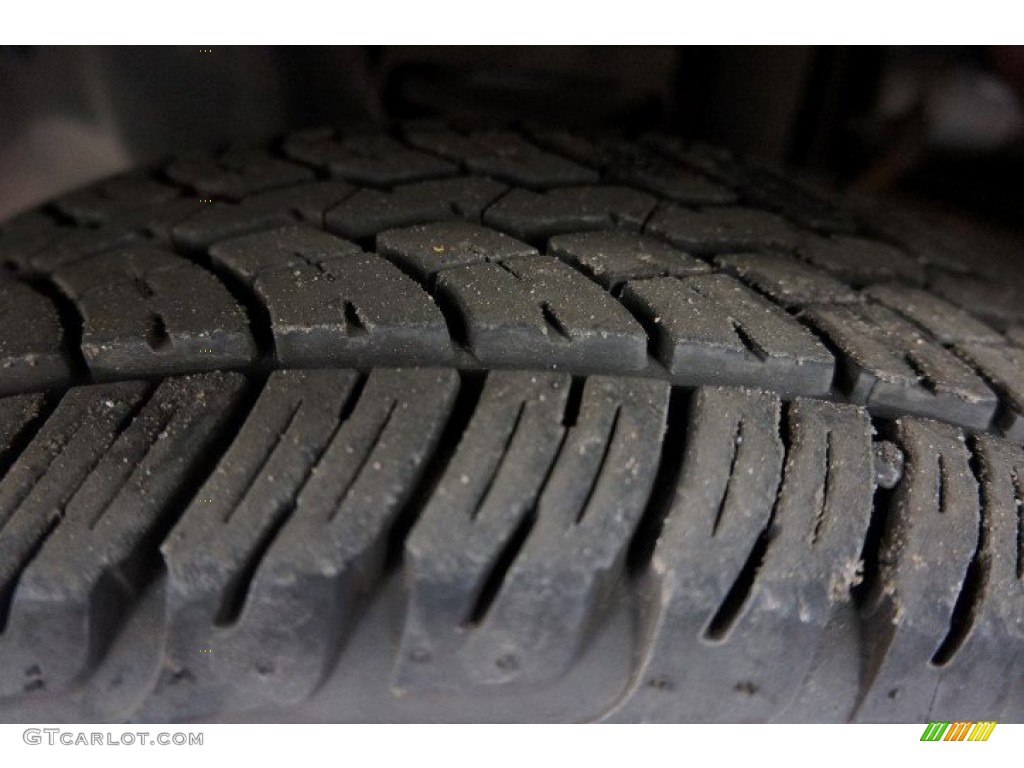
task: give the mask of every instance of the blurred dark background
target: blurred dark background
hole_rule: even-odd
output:
[[[841,190],[869,194],[940,220],[945,227],[981,229],[1011,250],[1020,250],[1024,203],[1024,47],[681,47],[9,47],[0,47],[0,219],[96,178],[183,152],[267,141],[289,129],[322,125],[385,125],[397,119],[439,116],[478,123],[543,122],[635,132],[654,129],[723,146]]]

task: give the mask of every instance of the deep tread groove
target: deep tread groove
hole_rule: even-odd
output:
[[[584,501],[580,505],[574,524],[578,525],[582,522],[593,497],[599,481],[603,474],[612,447],[618,432],[622,406],[618,405],[615,410],[607,436],[603,446],[601,455],[588,488]]]
[[[736,473],[736,469],[744,437],[744,422],[740,420],[734,433],[732,444],[732,451],[726,485],[723,491],[713,523],[711,533],[712,538],[716,535],[722,521],[725,510],[728,505],[731,490]]]
[[[586,381],[584,377],[573,377],[568,393],[564,412],[561,424],[567,428],[571,428],[577,424],[582,403],[584,389]]]
[[[557,337],[571,342],[572,338],[568,330],[560,320],[549,302],[543,301],[540,305],[543,317],[548,327],[555,333]]]
[[[932,666],[943,667],[953,660],[969,636],[977,618],[978,610],[984,600],[990,565],[989,559],[988,526],[984,501],[984,484],[979,482],[979,492],[981,500],[976,549],[967,569],[966,575],[952,613],[949,630],[937,648],[930,661]],[[981,475],[976,451],[972,451],[970,465],[975,478],[980,479]],[[944,486],[947,482],[945,465],[940,454],[939,468],[942,479],[940,486]],[[945,499],[944,490],[940,498]],[[938,510],[943,511],[941,503]]]
[[[471,515],[471,519],[475,519],[479,513],[483,509],[496,481],[500,475],[511,445],[519,430],[526,408],[526,402],[520,402],[515,418],[503,444],[499,460],[495,464],[493,470],[487,482],[483,487]]]
[[[303,405],[303,400],[299,399],[272,443],[271,443],[262,459],[248,476],[245,485],[250,485],[261,476],[264,470],[296,419]],[[221,521],[225,525],[229,523],[233,516],[239,509],[239,505],[230,505],[226,511]]]
[[[509,570],[520,552],[536,522],[538,509],[533,505],[527,514],[523,515],[515,530],[492,565],[468,616],[464,622],[467,627],[478,626],[484,621],[499,592]]]
[[[763,562],[771,539],[771,520],[768,527],[760,533],[744,565],[720,606],[705,629],[704,638],[710,642],[717,643],[726,641],[730,631],[746,603]]]
[[[33,441],[38,433],[50,418],[59,405],[61,398],[60,394],[44,394],[38,414],[27,421],[10,442],[7,451],[0,455],[0,478],[5,477],[21,455]]]
[[[231,445],[236,434],[248,418],[266,382],[265,375],[257,380],[252,378],[228,415],[224,428],[204,450],[200,461],[194,463],[188,477],[179,485],[168,499],[163,512],[150,531],[142,537],[133,551],[130,561],[107,576],[108,580],[112,579],[133,587],[134,594],[139,595],[165,570],[165,563],[159,552],[159,545],[168,535],[188,507],[197,491],[207,480]],[[127,618],[127,611],[110,635],[115,638]],[[101,653],[106,649],[96,649]]]
[[[465,432],[477,409],[484,388],[485,376],[476,374],[461,373],[459,390],[451,410],[448,421],[443,430],[431,458],[426,464],[418,487],[414,488],[404,508],[396,519],[389,536],[385,570],[392,573],[400,562],[404,553],[405,542],[411,529],[436,490]]]
[[[161,415],[156,431],[158,435],[164,431],[174,418],[178,415],[179,411],[169,409]],[[92,532],[105,516],[108,510],[108,505],[103,505],[97,510],[95,516],[88,522],[87,529]],[[117,494],[131,481],[131,475],[126,475],[122,480],[120,484],[114,491],[110,498],[116,498]],[[131,418],[121,424],[116,435],[122,434],[126,428],[131,424]],[[100,456],[96,461],[91,469],[96,467],[103,456]],[[149,397],[153,396],[151,391]]]
[[[30,274],[20,277],[24,282],[39,293],[44,295],[53,303],[64,332],[64,351],[70,363],[73,383],[88,383],[92,381],[92,376],[82,349],[82,342],[84,330],[84,320],[75,302],[61,290],[57,284],[45,276],[37,274]]]
[[[211,273],[220,281],[237,304],[242,308],[246,315],[250,332],[260,357],[254,364],[255,370],[263,370],[276,362],[276,346],[273,334],[271,316],[268,308],[252,288],[242,279],[229,269],[223,268],[210,258],[207,252],[197,252],[175,246],[175,251],[199,267]]]
[[[1018,580],[1024,580],[1024,483],[1015,470],[1012,474],[1014,489],[1014,501],[1016,505],[1017,526],[1016,531],[1016,541],[1017,545],[1016,550],[1017,555],[1016,562],[1016,573]]]
[[[216,627],[224,628],[232,626],[237,623],[247,601],[252,581],[261,562],[282,528],[293,514],[295,507],[295,499],[281,506],[273,520],[262,533],[243,564],[226,588],[214,621]],[[303,488],[309,477],[308,473],[298,491]]]
[[[164,319],[158,314],[150,314],[148,321],[146,337],[149,347],[154,351],[159,351],[167,347],[170,343],[170,339]]]
[[[366,325],[360,317],[356,306],[350,301],[346,301],[344,305],[344,315],[347,325],[347,334],[364,334],[367,332]]]
[[[327,522],[334,520],[347,499],[351,496],[352,490],[356,484],[370,460],[382,436],[386,430],[393,416],[398,404],[398,400],[390,400],[384,418],[375,430],[365,453],[353,472],[351,481],[335,499],[330,508]],[[333,435],[328,444],[334,439]]]
[[[273,521],[262,533],[258,541],[249,553],[242,568],[240,568],[226,589],[215,619],[215,626],[226,627],[234,625],[241,615],[248,597],[249,587],[264,556],[294,511],[297,499],[308,482],[323,455],[327,450],[357,404],[367,377],[363,375],[358,378],[350,392],[334,429],[313,461],[308,464],[305,475],[290,501],[280,507]],[[268,462],[276,446],[285,436],[301,406],[301,400],[282,429],[276,441],[266,455]],[[266,462],[263,462],[254,477],[258,476]],[[258,398],[258,393],[252,401],[253,406]]]
[[[889,510],[899,484],[892,489],[876,487],[874,494],[871,518],[863,544],[860,557],[862,574],[860,583],[853,587],[851,591],[854,605],[860,611],[872,598],[878,588],[880,569],[880,552],[883,538],[888,524]]]
[[[825,525],[826,510],[829,506],[831,495],[832,473],[833,432],[829,431],[826,436],[826,443],[824,461],[824,486],[822,496],[822,502],[816,514],[811,540],[812,546],[817,545]]]
[[[667,416],[667,425],[660,458],[650,498],[629,547],[627,557],[627,573],[633,580],[647,570],[663,526],[675,498],[677,486],[684,464],[683,460],[687,439],[690,399],[690,392],[682,388],[675,388],[671,392]]]
[[[536,523],[539,501],[543,496],[548,483],[558,464],[558,459],[564,448],[569,435],[569,429],[564,429],[557,449],[536,494],[536,500],[518,522],[515,530],[492,565],[469,614],[463,623],[466,626],[478,626],[483,622],[499,593],[510,568],[519,554]],[[511,438],[506,445],[496,470],[478,504],[477,509],[483,506],[495,478],[499,474],[510,444]],[[525,402],[521,405],[511,432],[513,436],[517,432],[525,407]]]

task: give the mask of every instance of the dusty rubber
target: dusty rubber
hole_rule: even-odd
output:
[[[601,138],[563,130],[468,130],[421,122],[386,134],[302,131],[269,148],[173,161],[163,168],[100,182],[0,226],[0,719],[10,721],[833,721],[1024,720],[1024,310],[1013,277],[874,212],[823,198],[761,167],[665,137]]]

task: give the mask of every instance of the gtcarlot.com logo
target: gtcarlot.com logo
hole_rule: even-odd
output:
[[[997,723],[992,721],[969,722],[965,721],[951,722],[947,721],[943,722],[932,721],[927,726],[920,740],[925,741],[987,741]]]
[[[92,732],[68,730],[57,728],[28,728],[23,733],[23,741],[29,745],[99,746],[202,746],[204,733],[169,732],[152,733],[143,731],[115,733],[107,732]]]

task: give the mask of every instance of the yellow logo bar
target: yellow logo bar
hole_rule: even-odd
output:
[[[985,721],[976,723],[968,738],[971,741],[987,741],[997,723],[994,721]]]

